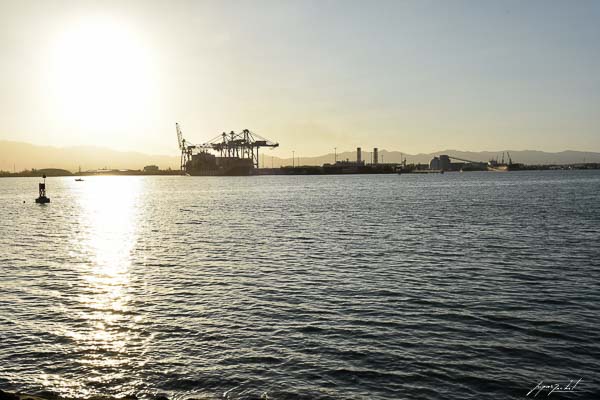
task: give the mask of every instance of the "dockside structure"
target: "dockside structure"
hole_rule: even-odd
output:
[[[181,171],[186,174],[208,176],[239,175],[251,175],[259,166],[259,151],[260,147],[274,148],[280,145],[264,138],[246,129],[237,133],[233,131],[229,133],[224,132],[202,145],[194,145],[185,140],[178,123],[176,123],[176,128],[181,156]]]

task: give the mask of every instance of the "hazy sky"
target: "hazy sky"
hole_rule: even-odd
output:
[[[259,1],[69,1],[0,1],[0,138],[54,146],[91,145],[162,154],[178,154],[174,124],[179,121],[188,140],[199,144],[222,132],[247,128],[281,143],[281,148],[266,154],[309,156],[339,150],[377,147],[411,153],[436,151],[449,148],[466,150],[531,149],[554,151],[567,149],[600,151],[600,1]]]

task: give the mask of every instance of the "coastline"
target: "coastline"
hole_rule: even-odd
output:
[[[329,165],[319,166],[306,166],[271,168],[258,168],[250,176],[281,175],[341,175],[364,174],[368,175],[389,174],[420,174],[441,173],[441,170],[428,168],[424,165],[416,165],[402,166],[398,164],[381,164],[374,167],[370,166],[358,168],[354,166],[348,167],[338,167]],[[48,168],[38,170],[24,171],[13,173],[5,171],[0,171],[0,178],[29,177],[38,177],[43,174],[49,177],[73,177],[106,176],[186,176],[179,170],[157,170],[153,171],[135,170],[103,170],[79,172],[74,173],[67,170]],[[442,172],[508,172],[554,170],[600,170],[600,163],[585,163],[587,164],[541,165],[520,165],[516,167],[504,169],[455,169],[445,170]]]

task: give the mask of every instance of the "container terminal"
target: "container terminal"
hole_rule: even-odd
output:
[[[397,173],[398,164],[380,164],[378,158],[378,148],[374,149],[372,163],[367,164],[362,160],[361,148],[357,148],[357,161],[346,160],[320,166],[298,166],[275,168],[259,168],[259,148],[277,148],[279,144],[246,129],[240,132],[223,133],[203,144],[199,145],[194,144],[184,138],[180,125],[176,122],[176,130],[179,148],[181,153],[180,168],[182,174],[194,176],[233,176],[258,175],[329,174],[384,173]]]
[[[371,162],[367,163],[363,160],[361,147],[356,148],[356,160],[335,160],[333,164],[326,163],[321,166],[306,165],[283,166],[279,168],[259,168],[259,148],[279,148],[279,143],[267,139],[247,129],[237,132],[232,131],[228,133],[224,132],[207,142],[200,145],[195,145],[184,138],[179,123],[175,123],[179,148],[181,152],[180,167],[181,173],[186,175],[207,176],[281,175],[355,174],[410,173],[435,173],[473,171],[495,171],[500,172],[525,169],[523,164],[513,163],[510,154],[506,151],[507,161],[505,163],[505,153],[502,153],[502,160],[493,159],[486,162],[469,160],[449,155],[440,155],[433,158],[429,164],[407,164],[405,159],[398,163],[379,163],[379,148],[374,148],[371,154]]]
[[[224,133],[201,145],[195,145],[184,139],[180,126],[176,122],[176,129],[179,147],[181,153],[180,168],[182,172],[189,175],[206,176],[235,176],[252,175],[259,166],[259,151],[260,147],[277,148],[279,144],[264,138],[246,129],[238,133],[232,131],[228,133]]]

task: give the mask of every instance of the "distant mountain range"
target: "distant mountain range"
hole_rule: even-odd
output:
[[[514,150],[486,151],[477,152],[454,150],[444,150],[433,153],[422,153],[413,155],[396,151],[379,150],[379,163],[399,163],[405,158],[408,164],[415,163],[429,163],[434,156],[438,156],[444,154],[471,161],[487,162],[492,159],[502,160],[503,154],[506,162],[508,162],[508,154],[514,163],[520,163],[532,165],[572,164],[576,163],[591,162],[596,163],[600,162],[600,153],[596,152],[587,152],[577,151],[547,152],[531,150],[524,150],[518,151]],[[323,156],[313,157],[304,157],[299,159],[300,165],[321,165],[324,163],[333,163],[335,155],[332,153]],[[337,153],[337,160],[348,160],[352,161],[356,160],[356,152],[351,152]],[[363,148],[362,157],[366,162],[371,162],[372,152],[365,152]],[[292,164],[291,158],[282,160],[286,164]],[[268,164],[268,158],[265,163]]]
[[[0,141],[0,170],[13,172],[13,168],[18,172],[25,169],[60,168],[74,172],[81,168],[82,171],[108,168],[109,169],[141,169],[147,165],[157,165],[162,169],[179,169],[179,156],[150,155],[137,152],[123,152],[105,148],[86,146],[58,148],[60,147],[40,146],[26,143],[10,141]]]
[[[69,147],[63,148],[33,145],[26,143],[10,141],[0,141],[0,170],[9,171],[21,171],[27,169],[60,168],[75,172],[80,168],[84,171],[107,168],[112,169],[141,169],[147,165],[157,165],[162,169],[179,169],[179,156],[152,155],[136,152],[124,152],[98,147]],[[528,164],[568,164],[588,162],[600,163],[600,152],[564,151],[555,153],[529,150],[518,151],[514,150],[508,150],[513,162]],[[484,162],[497,157],[501,161],[503,151],[494,151],[473,152],[454,150],[445,150],[433,153],[412,155],[395,151],[379,150],[379,163],[398,163],[406,157],[407,163],[428,163],[435,156],[446,154],[467,160]],[[321,156],[296,158],[294,165],[320,165],[334,162],[335,155],[331,153]],[[284,158],[272,157],[266,152],[260,155],[260,167],[278,167],[284,165],[292,165],[292,158]],[[356,160],[356,151],[337,153],[337,160]],[[363,160],[370,162],[372,152],[363,151]],[[509,160],[504,149],[505,161]]]

